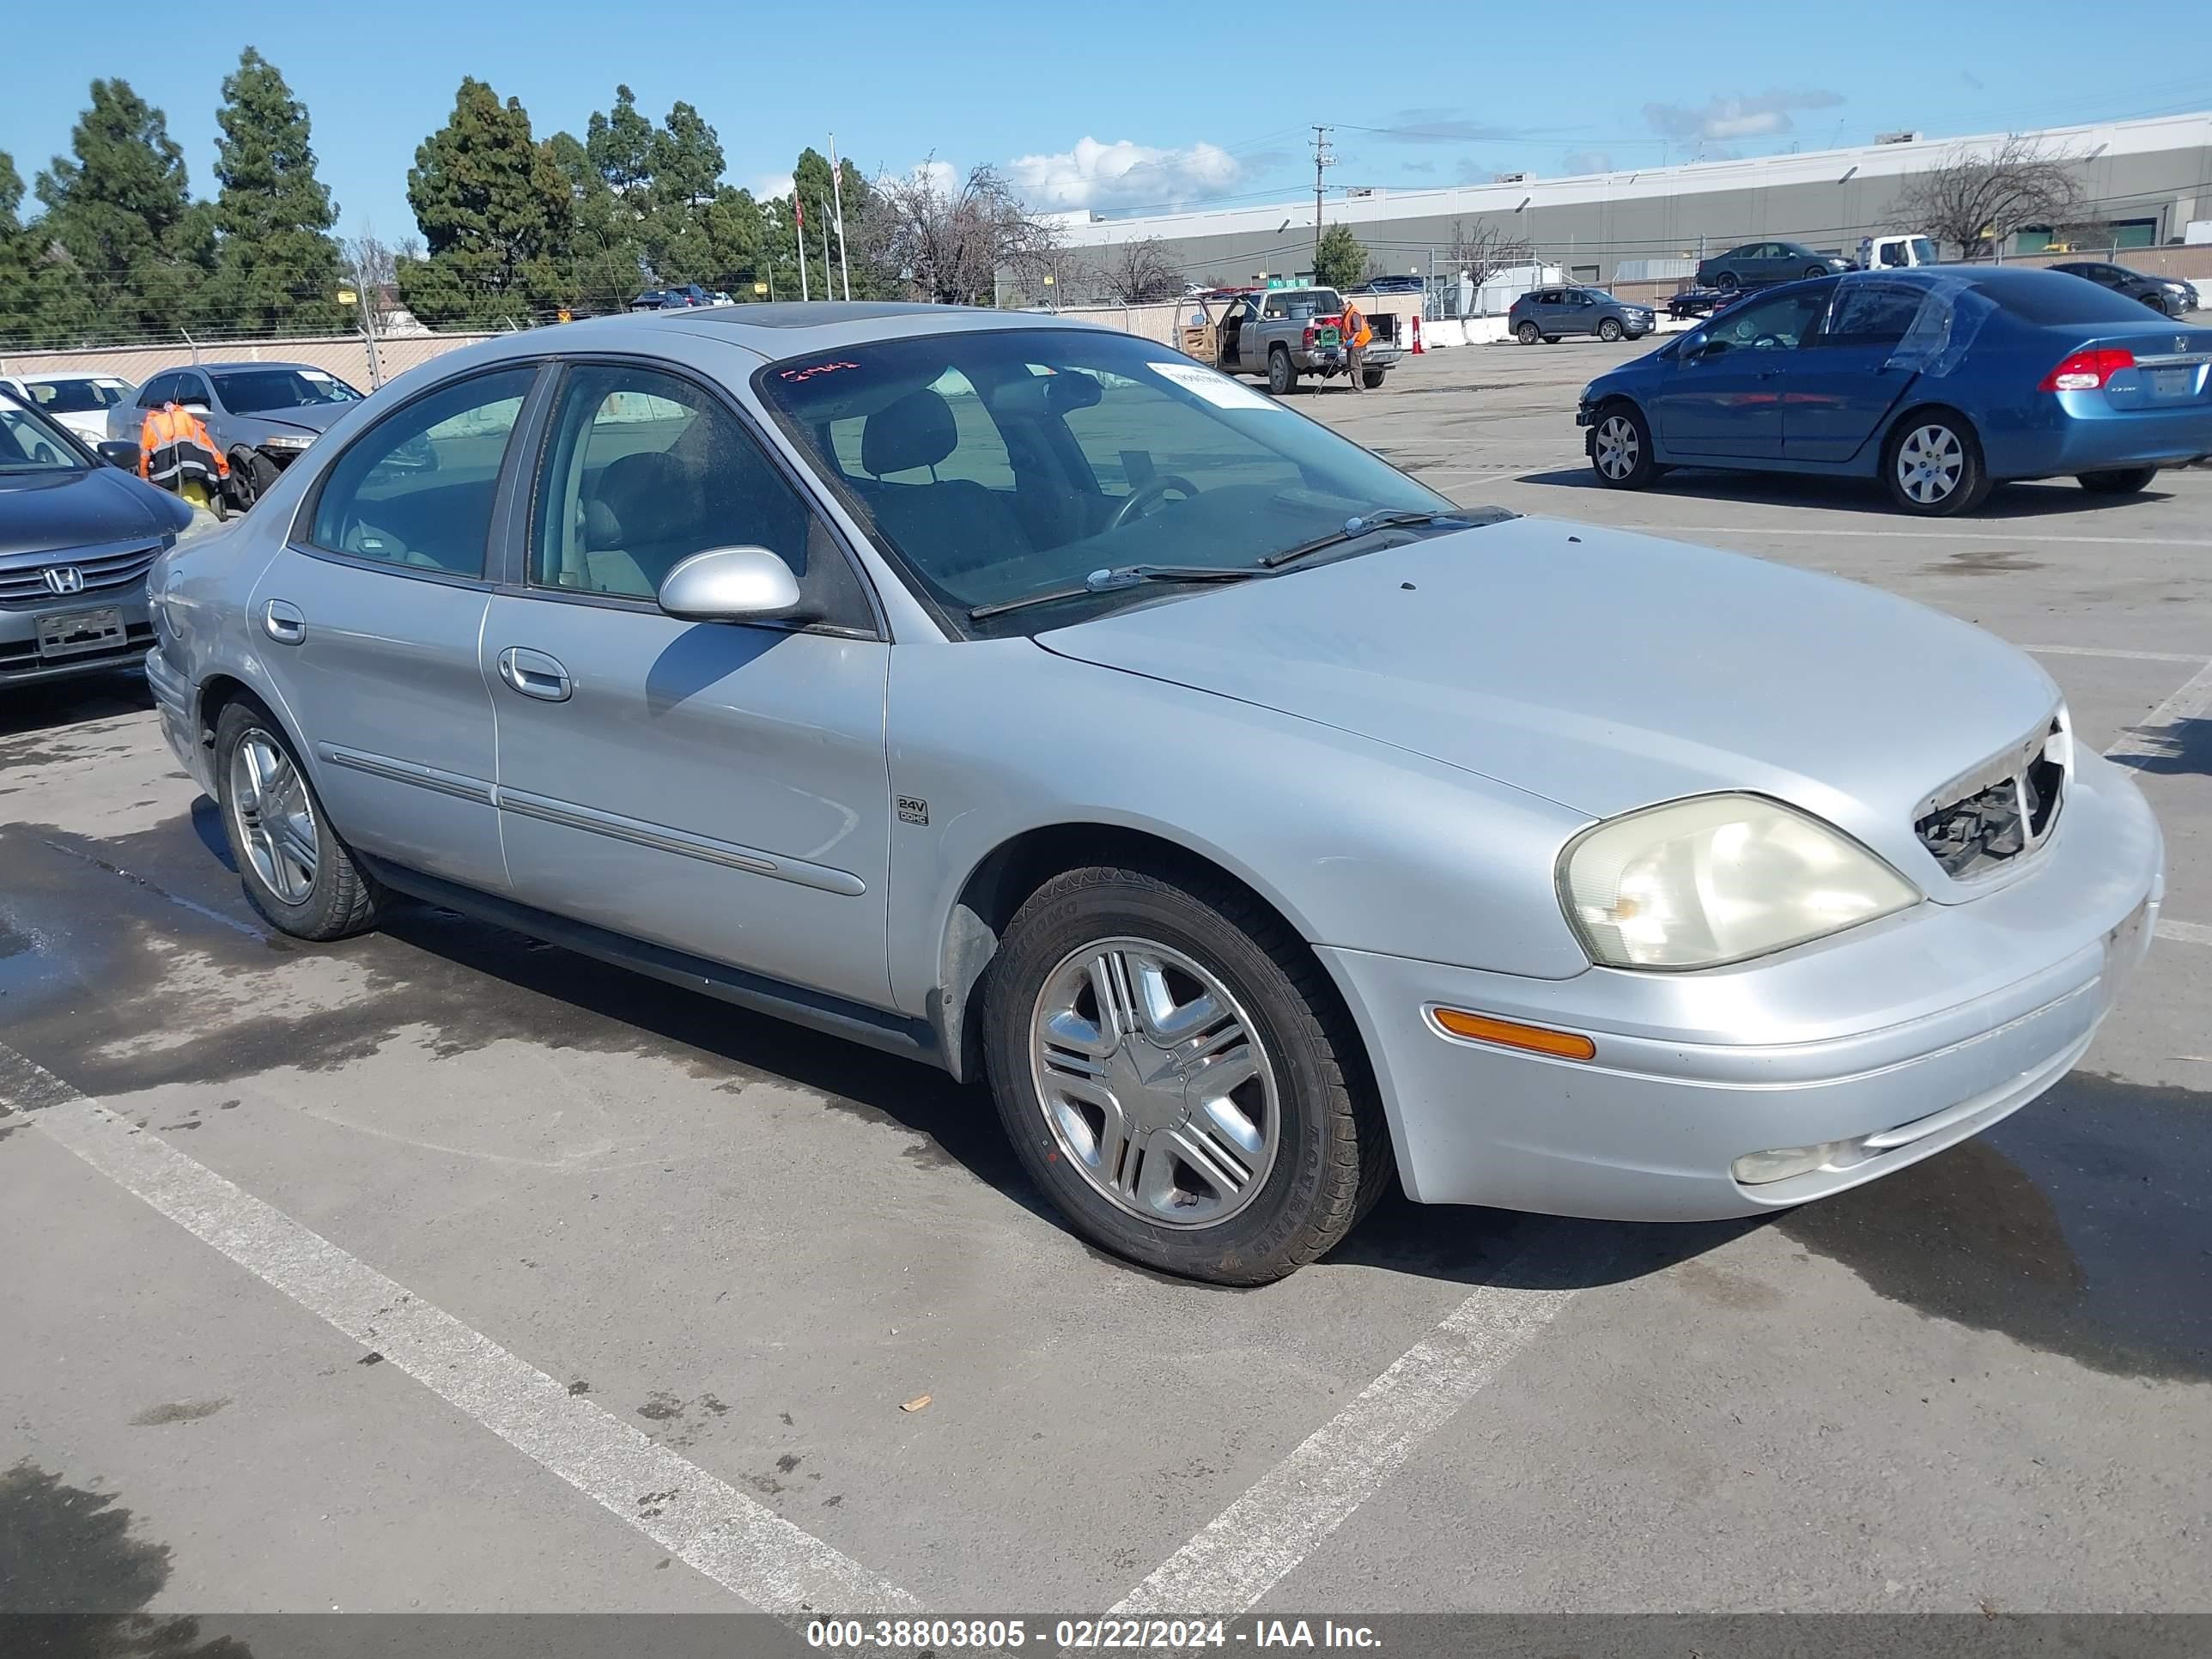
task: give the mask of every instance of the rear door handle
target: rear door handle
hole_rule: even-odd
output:
[[[501,678],[511,689],[523,695],[547,702],[568,701],[572,695],[574,685],[565,668],[551,655],[528,647],[509,647],[501,651],[496,661]]]
[[[304,615],[296,606],[289,602],[272,599],[264,603],[262,623],[265,633],[275,641],[289,645],[297,645],[304,641],[306,631]]]

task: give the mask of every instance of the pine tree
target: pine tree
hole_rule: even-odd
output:
[[[1368,252],[1348,225],[1340,222],[1329,225],[1321,238],[1316,252],[1315,281],[1319,285],[1340,289],[1354,286],[1365,276],[1369,260]]]
[[[36,194],[47,210],[39,228],[42,240],[62,249],[81,291],[83,327],[106,332],[173,331],[196,293],[215,254],[212,215],[191,201],[182,149],[167,133],[165,117],[120,80],[92,82],[91,103],[74,126],[70,156],[57,156],[36,182]]]
[[[568,240],[573,297],[590,310],[621,310],[637,289],[645,254],[632,211],[618,198],[590,158],[586,144],[562,131],[545,140],[545,150],[569,192],[572,204],[572,227]]]
[[[653,178],[658,137],[651,122],[636,110],[634,92],[626,85],[618,85],[612,113],[593,112],[587,124],[586,148],[592,162],[610,189],[637,215],[647,212]]]
[[[327,189],[316,176],[308,115],[276,68],[249,46],[241,53],[238,70],[222,82],[215,221],[221,237],[216,272],[198,309],[206,322],[225,329],[327,331],[343,327],[349,317],[335,296],[340,276],[340,253],[330,234],[337,216]]]
[[[550,148],[533,140],[529,116],[515,98],[502,105],[489,85],[465,76],[449,122],[423,141],[409,173],[408,195],[427,247],[427,258],[402,265],[398,275],[404,301],[420,319],[432,325],[517,319],[574,298],[572,276],[561,263],[568,258],[574,204]]]

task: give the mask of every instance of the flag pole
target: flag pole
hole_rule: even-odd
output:
[[[844,299],[851,301],[848,264],[846,252],[846,238],[842,211],[841,170],[833,132],[829,137],[832,178],[834,210],[840,269],[843,282]]]
[[[798,254],[802,285],[802,302],[811,298],[809,290],[804,233],[803,203],[799,192],[794,188],[793,197]]]

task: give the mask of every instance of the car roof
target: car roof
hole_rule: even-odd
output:
[[[256,369],[309,371],[324,374],[333,373],[317,364],[284,360],[234,360],[178,364],[161,372],[173,372],[193,369],[225,373]]]
[[[129,384],[129,376],[107,370],[57,369],[46,371],[18,371],[0,376],[0,380],[13,383],[27,382],[48,383],[79,380],[109,380]]]

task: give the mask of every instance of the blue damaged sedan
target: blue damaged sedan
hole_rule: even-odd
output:
[[[2147,488],[2161,465],[2186,463],[2212,452],[2212,330],[2155,319],[2138,302],[2063,273],[2020,268],[1936,267],[1852,273],[1785,285],[1739,303],[1663,347],[1589,384],[1576,414],[1597,481],[1613,489],[1645,488],[1676,465],[1879,479],[1898,508],[1929,517],[1972,511],[2002,483],[2071,476],[2094,493],[2125,495]]]
[[[1749,558],[1453,503],[1291,409],[1154,343],[1054,318],[927,307],[819,304],[666,311],[506,336],[437,358],[347,411],[240,524],[157,565],[149,676],[168,743],[212,799],[248,899],[275,927],[310,941],[343,939],[410,897],[453,907],[728,1001],[913,1057],[981,1085],[1031,1178],[1085,1237],[1143,1264],[1228,1284],[1272,1280],[1328,1251],[1392,1181],[1418,1200],[1658,1220],[1767,1213],[1876,1180],[1986,1128],[2047,1091],[2080,1058],[2149,940],[2163,889],[2161,836],[2130,775],[2075,743],[2059,692],[2036,663],[1986,633],[1882,592]]]

